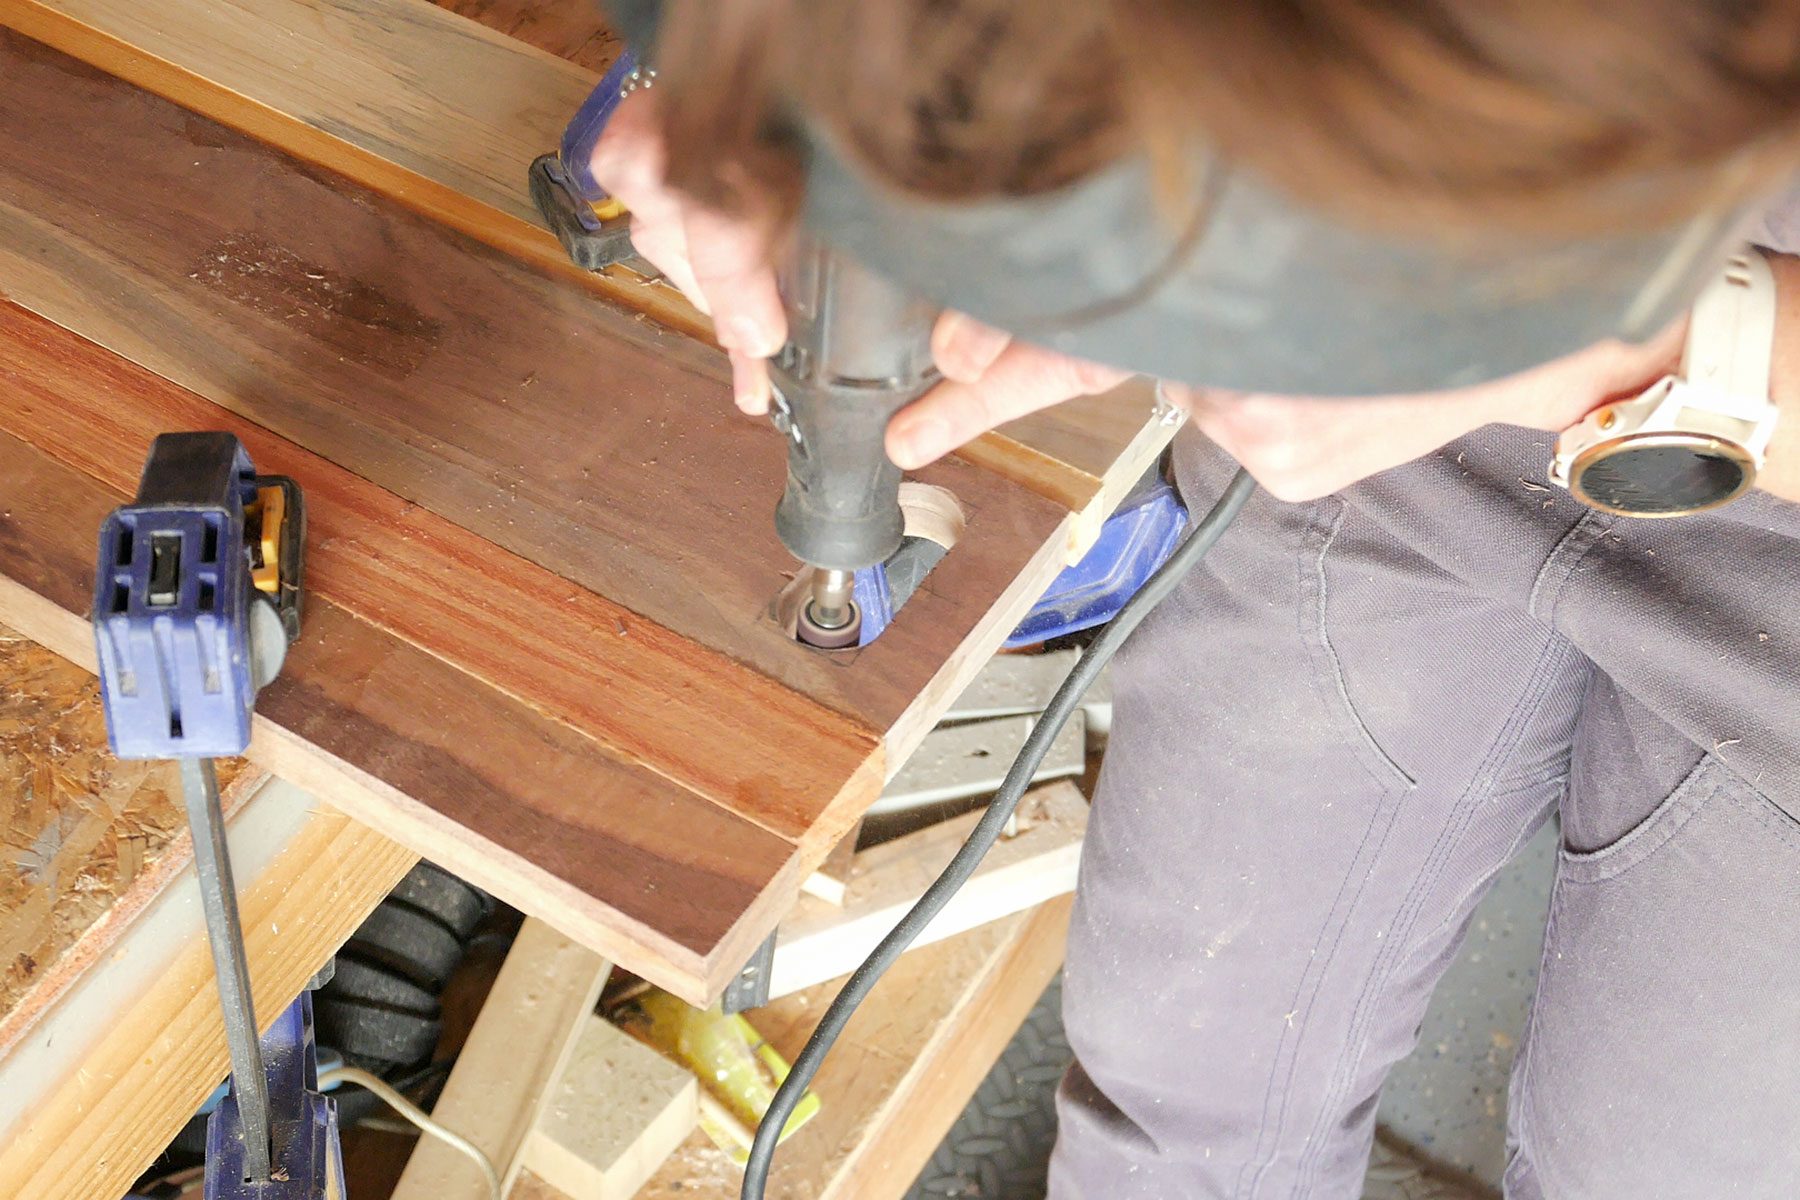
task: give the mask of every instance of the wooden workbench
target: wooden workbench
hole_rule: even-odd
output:
[[[534,220],[523,179],[616,52],[605,31],[568,16],[582,6],[463,0],[454,13],[420,0],[0,0],[0,621],[85,670],[93,667],[86,617],[94,529],[131,490],[150,437],[173,428],[236,430],[261,468],[300,478],[311,508],[309,628],[281,678],[262,695],[238,827],[260,829],[269,905],[330,911],[270,926],[263,1014],[272,1015],[412,860],[423,853],[632,970],[700,1003],[716,995],[970,675],[1164,444],[1143,392],[1084,402],[1019,423],[920,475],[953,495],[967,522],[958,544],[883,638],[865,651],[825,656],[793,644],[770,613],[791,568],[769,520],[783,472],[780,441],[730,408],[724,366],[700,318],[667,288],[576,272]],[[11,928],[12,974],[38,976],[0,1022],[0,1054],[64,1037],[112,946],[151,945],[193,967],[159,1010],[148,1002],[81,1054],[45,1063],[55,1087],[27,1137],[8,1136],[0,1164],[34,1162],[31,1195],[89,1195],[122,1164],[75,1172],[76,1127],[137,1128],[121,1156],[154,1150],[186,1093],[156,1119],[135,1116],[148,1062],[133,1039],[182,1030],[181,1077],[203,1093],[224,1066],[199,943],[165,931],[155,943],[124,936],[174,902],[188,857],[162,785],[91,758],[17,799],[12,837],[33,865],[59,836],[88,875],[21,867],[53,885],[8,897]],[[131,1069],[96,1083],[90,1065],[111,1053]],[[99,891],[58,886],[70,877],[112,880]]]

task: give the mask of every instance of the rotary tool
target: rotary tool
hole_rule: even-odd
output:
[[[771,419],[787,443],[788,473],[774,519],[780,541],[804,564],[808,577],[796,616],[796,637],[823,650],[858,646],[863,617],[853,597],[856,572],[887,561],[903,544],[903,519],[898,498],[901,471],[887,458],[883,441],[888,420],[937,381],[929,343],[937,309],[904,288],[801,230],[779,276],[788,323],[788,341],[771,361]],[[577,264],[594,271],[617,265],[640,269],[629,236],[629,213],[593,179],[588,161],[611,116],[626,95],[654,84],[654,74],[628,51],[619,58],[571,121],[556,151],[539,157],[529,170],[530,191],[545,220]]]

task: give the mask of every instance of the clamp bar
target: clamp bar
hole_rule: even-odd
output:
[[[235,1097],[244,1141],[243,1161],[246,1178],[260,1182],[269,1180],[271,1156],[269,1091],[250,987],[248,965],[227,845],[216,770],[212,758],[180,758],[179,765],[209,941],[213,957],[232,1071],[231,1087]]]

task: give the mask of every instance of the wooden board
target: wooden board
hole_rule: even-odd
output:
[[[307,629],[277,680],[261,692],[250,758],[311,790],[505,898],[546,909],[591,947],[621,949],[650,973],[697,1000],[724,982],[778,919],[799,879],[791,844],[656,776],[610,759],[597,744],[325,601],[316,599],[307,610]],[[0,517],[0,611],[22,631],[87,667],[94,661],[86,618],[94,532],[107,509],[125,498],[5,433],[0,433],[0,474],[20,487]]]
[[[896,1200],[903,1196],[1061,963],[1071,903],[1064,898],[904,956],[865,1004],[825,1062],[813,1088],[824,1101],[819,1116],[784,1142],[776,1157],[768,1194],[788,1200]],[[735,1200],[741,1175],[702,1134],[694,1134],[640,1193],[637,1200]],[[840,982],[832,981],[749,1013],[752,1023],[786,1057],[796,1055]],[[515,1200],[554,1200],[556,1194],[527,1173],[513,1193]]]
[[[478,1145],[506,1182],[515,1178],[521,1167],[521,1151],[591,1015],[611,967],[604,959],[537,920],[526,920],[433,1109],[434,1119]],[[421,1139],[394,1193],[394,1200],[486,1200],[488,1188],[474,1161],[437,1139]]]
[[[601,1017],[590,1015],[584,1023],[574,1053],[553,1086],[553,1093],[521,1152],[524,1168],[577,1200],[629,1200],[696,1127],[700,1115],[696,1076]]]
[[[572,276],[559,245],[540,227],[525,190],[523,164],[555,146],[563,128],[617,51],[595,4],[555,0],[445,0],[436,8],[422,0],[176,0],[153,8],[125,0],[0,0],[0,20],[123,78],[386,193],[453,227],[564,276]],[[1021,419],[970,447],[968,457],[1084,516],[1071,526],[1063,552],[1071,561],[1092,541],[1101,520],[1161,450],[1174,430],[1149,421],[1150,387],[1140,380],[1110,394]],[[675,329],[707,337],[711,324],[670,288],[602,278],[580,282]]]
[[[86,1200],[123,1194],[224,1076],[229,1065],[197,887],[190,864],[135,916],[129,940],[90,967],[0,1060],[0,1195],[49,1200]],[[256,1008],[265,1025],[274,1020],[324,961],[410,867],[417,856],[278,780],[271,781],[244,802],[228,828]]]
[[[982,813],[972,812],[860,852],[854,861],[842,907],[805,895],[779,927],[769,978],[769,995],[784,996],[851,971],[906,914],[966,840]],[[912,944],[919,948],[1073,891],[1088,814],[1087,802],[1072,783],[1062,782],[1037,789],[1023,797],[1016,815],[1017,833],[1001,839],[988,853],[975,873]]]
[[[779,440],[729,409],[717,352],[639,321],[558,272],[545,273],[418,215],[401,181],[363,173],[387,195],[297,163],[263,143],[9,33],[0,36],[0,271],[9,298],[181,386],[173,390],[8,311],[14,372],[36,388],[36,405],[0,394],[7,453],[67,492],[103,488],[66,512],[96,513],[123,495],[151,427],[228,426],[257,442],[265,469],[292,462],[325,484],[319,515],[339,515],[320,562],[327,642],[314,650],[305,684],[286,678],[268,698],[256,756],[681,995],[701,999],[720,988],[792,896],[1066,556],[1079,515],[1004,476],[953,460],[923,475],[954,493],[970,517],[961,541],[878,644],[858,652],[824,656],[793,644],[769,613],[789,566],[767,515],[784,473]],[[80,45],[84,52],[316,161],[352,169],[294,132],[337,127],[257,101],[258,125],[191,61],[176,67],[33,0],[0,0],[0,18]],[[78,641],[81,517],[36,513],[55,545],[18,556],[34,582],[8,593],[0,611],[54,644]],[[163,49],[228,64],[297,22],[327,30],[380,9],[302,0],[243,0],[229,20],[170,19],[193,35]],[[415,103],[483,76],[428,52],[371,106],[389,127]],[[388,38],[440,19],[406,13],[354,27],[360,54],[392,53]],[[456,53],[513,53],[490,36],[463,31]],[[101,381],[143,404],[132,419],[115,418]],[[423,132],[403,143],[442,167]]]
[[[533,157],[556,148],[562,129],[598,80],[598,71],[576,65],[421,0],[166,0],[150,6],[126,0],[0,0],[0,21],[118,76],[386,193],[433,218],[676,328],[704,336],[711,326],[671,287],[644,284],[629,272],[594,277],[573,267],[530,203],[525,170]],[[563,19],[532,6],[480,4],[484,19],[504,26],[548,29]]]

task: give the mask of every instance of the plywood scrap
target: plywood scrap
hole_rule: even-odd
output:
[[[88,1200],[124,1194],[226,1074],[227,1054],[196,881],[190,863],[135,915],[110,952],[92,961],[0,1060],[0,1195],[47,1200]],[[270,1023],[417,859],[411,852],[332,810],[289,783],[270,779],[246,798],[227,828],[257,1013]]]
[[[932,730],[871,807],[870,814],[893,813],[938,802],[991,793],[999,787],[1037,723],[1036,716],[1018,716],[959,723]],[[1085,766],[1085,726],[1082,714],[1077,711],[1057,734],[1033,778],[1034,782],[1079,775]]]
[[[489,28],[598,73],[604,73],[624,48],[621,39],[603,22],[599,4],[570,3],[565,0],[433,0],[438,6],[480,23]]]
[[[778,929],[770,986],[770,996],[784,996],[853,969],[896,924],[962,845],[981,814],[972,813],[858,853],[842,908],[805,896]],[[1087,814],[1087,803],[1073,784],[1062,782],[1027,793],[1018,810],[1018,833],[994,846],[978,871],[923,933],[915,945],[928,944],[1073,891]]]
[[[571,1057],[555,1083],[552,1095],[520,1154],[523,1167],[575,1200],[629,1200],[695,1127],[698,1120],[698,1086],[694,1076],[602,1018],[590,1015],[584,1022]]]
[[[525,921],[433,1111],[434,1119],[477,1144],[508,1183],[518,1175],[524,1143],[553,1095],[553,1082],[563,1074],[611,968],[605,960],[535,919]],[[425,1138],[413,1153],[392,1200],[486,1200],[486,1184],[474,1163],[451,1147]]]

